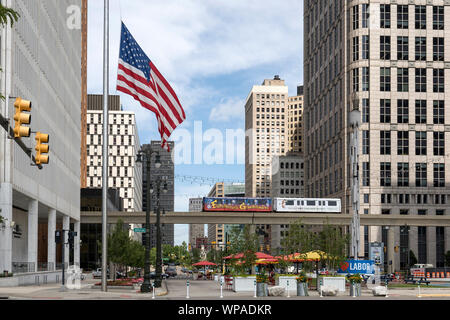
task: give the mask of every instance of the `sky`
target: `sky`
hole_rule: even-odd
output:
[[[244,104],[253,85],[261,85],[264,79],[273,79],[274,75],[279,75],[289,87],[289,95],[294,96],[298,85],[303,85],[303,0],[139,0],[110,0],[110,19],[109,94],[120,94],[124,110],[135,112],[140,143],[145,144],[153,140],[160,140],[155,115],[142,107],[131,97],[116,91],[116,85],[121,21],[123,21],[138,43],[175,91],[186,114],[186,120],[173,133],[171,139],[177,144],[174,151],[175,167],[175,211],[188,211],[188,198],[205,196],[212,187],[214,181],[245,182],[244,155]],[[103,0],[90,0],[88,10],[88,94],[103,94]],[[188,240],[188,225],[175,225],[175,246]],[[227,138],[227,133],[236,135],[236,139]],[[194,176],[209,179],[192,178]]]

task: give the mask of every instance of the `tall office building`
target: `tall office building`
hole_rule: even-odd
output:
[[[55,245],[55,229],[71,228],[78,232],[73,250],[65,250],[65,261],[69,263],[69,251],[73,251],[73,262],[79,263],[80,253],[79,239],[80,221],[80,143],[81,101],[81,30],[75,28],[69,29],[65,18],[57,18],[57,13],[66,13],[67,3],[62,1],[49,1],[18,0],[1,2],[19,13],[20,17],[13,27],[6,25],[0,30],[1,82],[1,92],[7,98],[0,101],[0,111],[4,118],[11,118],[10,127],[14,122],[14,96],[32,101],[31,120],[31,137],[20,139],[34,151],[36,131],[49,134],[49,163],[40,170],[35,166],[30,165],[30,158],[19,146],[16,140],[9,139],[8,133],[0,127],[0,212],[4,222],[0,226],[0,270],[6,270],[15,274],[40,271],[53,271],[61,266],[61,247]],[[47,273],[47,281],[55,281],[56,273]],[[81,0],[75,0],[71,3],[81,8]],[[27,284],[27,280],[24,276],[19,282]]]
[[[303,136],[303,86],[297,86],[297,96],[288,97],[287,122],[288,148],[288,155],[297,155],[302,156],[304,147]]]
[[[203,224],[190,224],[189,227],[189,243],[192,247],[196,246],[197,240],[195,239],[200,238],[205,238],[205,225]],[[203,198],[190,198],[189,201],[189,212],[202,212],[203,206]]]
[[[343,214],[352,214],[350,195],[351,179],[349,149],[351,128],[348,120],[350,111],[357,108],[361,112],[359,172],[360,176],[360,214],[424,215],[449,215],[447,204],[450,200],[449,177],[449,147],[450,113],[449,109],[450,51],[444,43],[450,43],[450,7],[442,0],[412,2],[407,0],[370,2],[366,1],[309,1],[304,1],[304,40],[305,140],[306,194],[311,197],[337,197],[342,199]],[[444,252],[450,248],[449,227],[391,227],[389,231],[380,227],[361,227],[360,255],[367,257],[370,242],[379,241],[386,243],[388,232],[394,232],[394,245],[399,248],[398,252],[386,252],[394,270],[406,268],[410,248],[421,263],[431,263],[439,268],[444,265]]]
[[[123,111],[120,102],[120,96],[112,94],[109,98],[109,137],[108,188],[115,188],[119,189],[119,195],[124,201],[123,206],[124,210],[129,212],[142,211],[142,170],[140,165],[135,165],[137,155],[140,145],[135,116],[134,112],[127,111]],[[102,188],[102,173],[103,117],[103,95],[88,95],[88,102],[86,122],[87,128],[87,135],[86,139],[87,151],[87,171],[86,184],[88,188]]]
[[[161,141],[151,141],[151,143],[142,146],[142,150],[150,150],[159,154],[161,161],[161,167],[157,169],[155,166],[155,155],[152,156],[150,171],[150,180],[153,185],[154,191],[151,195],[150,204],[150,210],[156,213],[157,201],[156,182],[158,178],[164,179],[167,183],[168,190],[166,194],[162,192],[163,185],[161,185],[160,202],[161,214],[163,213],[163,209],[167,212],[174,212],[174,164],[170,153],[161,148]],[[161,232],[162,244],[174,245],[174,224],[161,224]],[[143,186],[142,190],[143,204],[143,211],[145,212],[148,204],[147,199],[147,189],[148,185],[147,180],[147,169],[145,164],[143,167]],[[156,228],[153,223],[150,227],[150,247],[156,247]],[[171,151],[174,149],[174,142],[170,141],[168,142]]]

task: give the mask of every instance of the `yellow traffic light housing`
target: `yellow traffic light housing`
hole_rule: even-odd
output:
[[[25,137],[29,137],[31,131],[30,127],[23,126],[23,124],[31,124],[31,114],[25,113],[23,112],[31,112],[31,102],[27,100],[24,100],[19,97],[16,100],[14,104],[15,109],[14,122],[15,120],[14,133],[14,137],[17,138]]]
[[[35,157],[36,163],[37,165],[44,164],[48,164],[49,162],[49,157],[47,154],[49,151],[49,145],[43,143],[48,143],[49,141],[49,135],[38,132],[37,131],[35,139],[36,141],[36,145],[35,149],[37,152]]]

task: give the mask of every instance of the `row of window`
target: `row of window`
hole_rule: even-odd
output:
[[[409,174],[410,164],[401,162],[397,164],[397,187],[409,187],[410,183]],[[391,162],[380,162],[380,173],[379,178],[380,186],[388,187],[393,186],[391,173],[392,171]],[[428,163],[417,163],[414,165],[415,169],[415,187],[427,187],[427,173]],[[441,163],[433,163],[433,187],[445,187],[445,165]],[[363,186],[370,186],[370,162],[362,162],[362,180]]]
[[[427,111],[428,105],[427,100],[415,100],[415,124],[428,124]],[[410,101],[407,99],[397,99],[397,123],[410,123],[409,109]],[[445,124],[445,111],[444,100],[433,100],[432,104],[433,124]],[[392,105],[391,99],[380,99],[380,123],[391,123],[396,121],[391,117]],[[362,99],[362,123],[369,123],[370,119],[370,108],[368,99]]]
[[[444,194],[396,194],[384,193],[380,195],[380,202],[383,204],[432,204],[441,205],[447,203],[447,196]],[[368,205],[370,194],[363,194],[363,202]],[[439,210],[440,214],[442,210]]]
[[[410,131],[397,131],[397,155],[409,155],[409,141]],[[445,156],[445,132],[437,132],[432,132],[433,140],[433,156]],[[427,131],[415,131],[415,155],[427,155]],[[391,155],[391,134],[396,134],[392,131],[380,131],[380,155]],[[364,130],[362,133],[362,154],[370,154],[370,144],[369,131]]]
[[[380,36],[380,60],[399,60],[408,61],[413,60],[409,53],[409,37],[405,36],[397,36],[397,56],[392,56],[392,51],[391,36]],[[364,34],[361,38],[361,53],[360,50],[360,38],[357,36],[352,38],[352,60],[355,61],[369,59],[369,36]],[[415,61],[427,61],[427,37],[414,37],[414,44],[415,53],[414,57]],[[444,61],[444,37],[432,37],[432,55],[433,61]]]
[[[423,30],[427,29],[427,8],[432,11],[432,30],[444,30],[444,6],[436,6],[414,5],[414,28],[418,30]],[[369,4],[361,4],[361,15],[359,5],[352,7],[352,29],[356,30],[360,28],[368,28],[369,18]],[[410,24],[409,5],[396,5],[397,13],[397,29],[410,29]],[[391,10],[394,5],[386,4],[380,4],[380,28],[392,28],[392,17]]]
[[[369,67],[363,67],[361,68],[356,68],[352,70],[352,88],[354,92],[363,91],[369,91]],[[409,84],[409,68],[397,68],[397,92],[408,92],[411,90]],[[439,93],[443,93],[445,89],[444,69],[432,69],[432,92]],[[427,92],[427,68],[414,68],[415,72],[415,92]],[[380,67],[380,73],[379,90],[383,92],[391,92],[392,90],[391,81],[392,79],[390,67]],[[362,69],[362,75],[360,78],[360,69]]]

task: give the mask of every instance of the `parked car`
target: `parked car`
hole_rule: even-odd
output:
[[[169,275],[170,277],[174,277],[177,276],[178,272],[177,274],[176,268],[172,267],[169,267],[165,269],[165,273]]]
[[[92,272],[93,277],[94,279],[97,278],[102,278],[102,270],[101,268],[97,268],[96,270]],[[109,278],[110,273],[108,269],[107,272],[107,277]]]
[[[156,271],[155,273],[154,271],[150,273],[150,277],[151,279],[155,279],[156,277]],[[170,276],[166,273],[162,273],[161,275],[163,279],[166,279]]]

